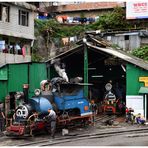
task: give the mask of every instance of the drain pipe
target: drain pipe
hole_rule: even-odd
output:
[[[28,104],[28,96],[29,84],[23,84],[23,88],[24,98],[24,102]]]

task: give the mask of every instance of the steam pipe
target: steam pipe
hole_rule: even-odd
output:
[[[27,103],[28,103],[28,96],[29,84],[23,84],[23,88],[24,98],[24,102]]]

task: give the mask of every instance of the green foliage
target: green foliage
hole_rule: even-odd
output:
[[[57,37],[62,37],[60,38],[64,37],[68,37],[78,35],[83,32],[84,32],[84,26],[76,25],[78,26],[65,26],[61,27],[61,28],[57,34]]]
[[[116,7],[112,12],[109,12],[101,16],[98,21],[92,24],[87,24],[71,26],[65,26],[60,24],[56,21],[54,19],[46,20],[38,20],[40,19],[35,20],[35,25],[36,35],[40,34],[39,33],[43,34],[43,36],[47,37],[47,30],[51,38],[59,38],[72,36],[79,35],[85,32],[85,30],[91,30],[104,29],[102,30],[109,29],[122,29],[129,28],[130,26],[126,20],[125,17],[125,11],[124,9],[120,7]],[[81,16],[79,17],[83,18],[84,17],[84,13],[81,13]]]
[[[57,32],[59,31],[60,24],[53,19],[48,20],[44,20],[36,19],[35,22],[35,28],[41,33],[45,33],[46,35],[47,30],[50,34],[50,36],[54,36],[56,33]]]
[[[144,60],[148,61],[148,46],[143,46],[145,47],[138,48],[134,50],[133,51],[132,53],[133,55],[138,57]]]
[[[32,56],[32,61],[35,62],[41,62],[42,61],[42,57],[40,55],[33,53]]]
[[[47,35],[47,31],[49,32],[50,38],[57,38],[68,37],[78,35],[83,32],[84,32],[85,28],[86,27],[81,25],[71,26],[64,26],[60,24],[54,20],[53,19],[51,20],[42,20],[36,19],[35,21],[35,25],[36,35],[43,34],[41,35],[46,37]]]
[[[114,29],[118,30],[121,29],[119,30],[123,29],[122,30],[126,28],[129,28],[130,26],[126,20],[125,14],[125,10],[123,8],[119,7],[115,7],[113,11],[111,12],[109,12],[100,17],[98,21],[97,21],[95,25],[99,26],[96,28],[101,29]]]
[[[35,43],[32,49],[32,53],[31,58],[33,59],[30,59],[34,62],[41,62],[43,58],[38,54],[38,48],[36,44]]]
[[[53,25],[53,22],[51,21],[55,21],[53,20],[45,20],[35,19],[35,28],[37,28],[41,33],[44,29],[45,30],[50,27],[51,27],[50,22],[52,22]],[[48,23],[49,26],[47,26]]]
[[[77,36],[82,37],[80,36],[84,35],[85,31],[94,30],[99,30],[97,29],[105,30],[109,29],[120,30],[125,30],[129,29],[133,26],[136,24],[134,24],[130,25],[125,16],[125,11],[124,9],[120,7],[116,7],[113,11],[102,15],[98,20],[98,21],[91,24],[79,24],[72,26],[74,25],[66,25],[58,23],[56,20],[52,19],[48,20],[44,20],[36,19],[35,22],[35,36],[42,36],[45,40],[46,48],[48,49],[50,48],[49,44],[54,42],[54,38],[61,38],[66,37]],[[41,59],[41,58],[35,51],[35,50],[39,50],[37,46],[36,49],[33,49],[33,58],[31,58],[35,61],[40,61]],[[85,18],[84,13],[81,13],[81,18]],[[47,50],[43,49],[45,50],[43,51],[49,51]]]

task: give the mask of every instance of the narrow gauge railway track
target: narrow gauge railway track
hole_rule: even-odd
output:
[[[99,133],[85,134],[73,136],[67,136],[60,138],[56,138],[52,141],[51,141],[48,139],[39,141],[31,142],[23,144],[16,145],[19,146],[45,146],[54,145],[62,143],[75,141],[80,140],[88,139],[97,138],[102,138],[111,136],[115,136],[119,135],[133,133],[131,134],[142,133],[148,132],[148,128],[141,128],[139,129],[128,129],[128,132],[127,130],[113,131]]]
[[[106,120],[115,119],[116,117],[116,115],[103,115],[99,117],[97,115],[95,121],[100,122],[102,122]]]
[[[103,116],[96,116],[96,122],[98,124],[98,122],[100,122],[103,123],[103,121],[111,118],[111,116],[108,116],[108,115],[103,115]],[[75,129],[75,128],[79,128],[80,127],[81,129],[82,125],[74,125],[69,127],[69,129]],[[13,137],[2,136],[2,137],[0,137],[0,139],[1,141],[4,141],[10,138],[13,138]],[[18,139],[24,139],[24,137]],[[77,134],[74,134],[74,135],[77,135]],[[72,136],[69,136],[72,137]],[[58,140],[59,140],[59,137]],[[59,129],[58,129],[59,130]],[[15,138],[15,137],[14,137]],[[67,137],[68,138],[68,137]],[[60,138],[61,139],[61,138]],[[46,141],[46,140],[45,141]]]

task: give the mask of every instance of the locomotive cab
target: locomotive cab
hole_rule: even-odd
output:
[[[87,114],[91,114],[90,110],[89,109],[89,103],[87,99],[87,98],[84,97],[84,94],[83,85],[77,84],[61,84],[60,87],[60,91],[54,92],[54,101],[57,106],[58,110],[62,113],[60,114],[67,112],[67,115],[73,117],[79,116],[83,116]]]

